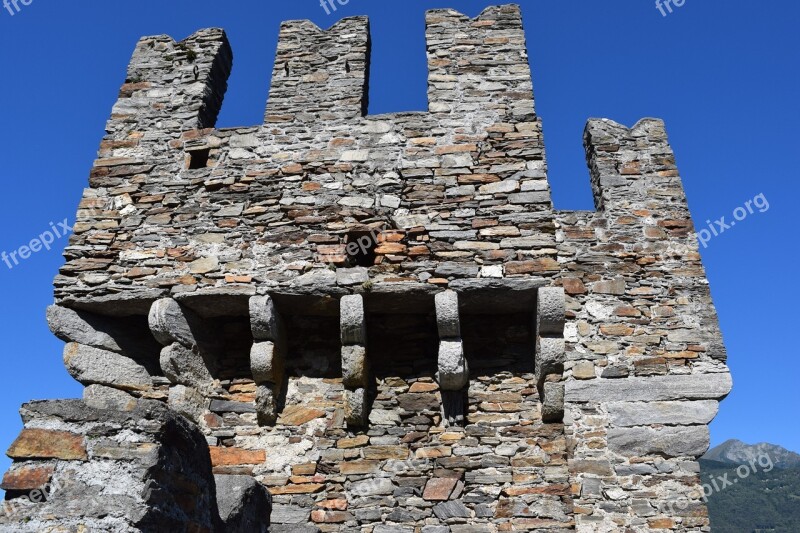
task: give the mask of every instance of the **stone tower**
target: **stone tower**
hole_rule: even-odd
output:
[[[67,343],[63,361],[73,377],[86,386],[83,400],[35,402],[22,406],[25,428],[8,453],[15,462],[2,481],[8,500],[0,531],[205,531],[474,533],[512,531],[709,531],[696,460],[709,446],[708,424],[732,386],[726,356],[678,170],[662,121],[646,118],[630,129],[609,120],[589,120],[584,136],[596,212],[555,211],[551,201],[541,122],[536,114],[520,9],[511,5],[489,8],[474,20],[449,9],[426,14],[429,112],[367,116],[370,40],[368,19],[349,17],[325,32],[306,20],[282,24],[265,123],[252,127],[214,129],[233,59],[225,32],[209,28],[178,42],[164,35],[139,41],[89,179],[47,316],[53,333]],[[24,497],[43,487],[38,505]]]

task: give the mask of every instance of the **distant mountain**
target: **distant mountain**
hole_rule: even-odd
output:
[[[800,455],[777,445],[767,444],[748,445],[737,440],[731,440],[711,450],[700,460],[702,481],[709,489],[713,488],[709,497],[708,505],[713,533],[800,533]],[[747,465],[746,470],[740,465]]]
[[[737,440],[730,440],[712,449],[702,457],[703,460],[735,465],[750,464],[758,461],[759,457],[768,456],[776,468],[785,469],[800,467],[800,454],[788,450],[780,446],[764,443],[749,445]]]

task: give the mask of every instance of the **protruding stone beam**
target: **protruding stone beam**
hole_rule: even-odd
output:
[[[151,331],[156,340],[164,346],[160,356],[160,364],[165,376],[174,384],[178,384],[204,391],[208,391],[213,388],[214,375],[218,359],[218,342],[208,330],[200,317],[174,300],[169,298],[159,300],[153,303],[148,318]]]
[[[542,417],[544,422],[559,422],[563,420],[564,412],[564,390],[563,377],[565,357],[565,349],[564,330],[566,314],[566,301],[564,288],[555,287],[543,287],[538,290],[537,297],[536,322],[535,326],[536,338],[535,370],[537,378],[537,384],[542,403]]]
[[[68,343],[75,343],[84,347],[114,354],[104,358],[108,360],[119,359],[123,367],[128,367],[133,364],[143,366],[150,375],[160,374],[158,359],[161,346],[149,333],[146,320],[141,320],[137,317],[111,318],[84,311],[78,311],[53,304],[47,310],[46,316],[51,331],[60,339]],[[114,386],[113,382],[116,364],[108,364],[106,371],[110,371],[106,385]]]
[[[367,342],[366,321],[363,298],[361,295],[350,295],[343,297],[340,301],[340,318],[342,366],[343,382],[345,389],[345,418],[348,425],[356,427],[363,427],[368,424],[369,410],[367,403],[367,389],[369,385],[370,371],[366,346]]]
[[[464,414],[465,394],[469,381],[469,374],[468,365],[465,357],[461,335],[458,295],[455,291],[449,290],[435,295],[435,303],[437,323],[440,339],[437,376],[441,390],[443,423],[447,426],[464,424],[465,419]]]
[[[257,388],[256,395],[256,408],[259,425],[272,425],[277,421],[278,409],[278,397],[283,387],[285,376],[285,362],[287,346],[286,335],[284,323],[276,308],[274,301],[269,295],[252,297],[249,302],[251,328],[254,340],[250,355],[251,369]]]

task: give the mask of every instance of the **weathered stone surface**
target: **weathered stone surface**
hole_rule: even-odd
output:
[[[198,424],[199,424],[209,405],[208,401],[200,392],[195,389],[181,385],[177,385],[170,388],[168,399],[168,404],[170,408]]]
[[[539,337],[536,344],[535,366],[536,370],[536,374],[540,381],[550,374],[562,374],[565,357],[565,342],[563,338],[557,337]]]
[[[366,327],[363,298],[360,295],[344,296],[340,302],[341,341],[343,345],[366,345]]]
[[[87,406],[97,409],[110,409],[122,411],[131,410],[136,406],[137,399],[124,391],[101,385],[88,385],[83,392],[83,399]]]
[[[423,494],[423,498],[427,501],[447,501],[458,483],[458,478],[432,478],[426,483]]]
[[[257,418],[259,425],[266,426],[275,424],[278,418],[277,408],[277,398],[273,386],[269,385],[258,385],[256,393],[256,408]]]
[[[162,349],[160,359],[161,367],[164,374],[172,383],[185,385],[200,390],[204,390],[208,388],[213,380],[205,359],[196,349],[192,350],[179,343],[175,343]]]
[[[212,466],[228,466],[251,465],[261,464],[266,461],[266,452],[263,450],[249,450],[232,447],[224,447],[212,446],[209,448]]]
[[[369,420],[369,412],[367,404],[367,395],[366,390],[362,388],[351,390],[345,390],[345,412],[344,417],[347,424],[356,427],[361,427],[366,426]]]
[[[611,402],[607,406],[612,425],[619,427],[641,426],[657,424],[674,425],[705,425],[710,423],[717,414],[719,407],[719,402],[712,400],[704,401],[678,402]]]
[[[119,320],[94,314],[84,311],[79,311],[56,305],[47,308],[47,318],[49,326],[54,335],[68,343],[72,342],[99,349],[123,354],[143,364],[147,363],[150,359],[154,359],[160,348],[158,344],[144,329],[145,324],[134,319]]]
[[[630,402],[645,401],[695,400],[713,399],[720,400],[727,396],[732,387],[732,380],[729,373],[716,373],[712,374],[703,374],[649,377],[606,380],[600,379],[582,382],[571,381],[566,383],[566,402],[616,401]]]
[[[463,349],[463,345],[461,339],[455,340],[444,340],[440,342],[438,361],[438,376],[439,384],[442,390],[458,391],[465,387],[469,378],[469,371]]]
[[[350,492],[355,495],[363,497],[385,495],[393,494],[395,487],[391,480],[386,478],[375,478],[353,483],[350,487]]]
[[[346,387],[353,388],[364,388],[368,386],[369,378],[370,375],[367,357],[366,348],[362,346],[343,346],[341,351],[342,355],[342,369],[343,383]]]
[[[256,341],[261,341],[284,342],[284,333],[282,320],[277,310],[273,300],[270,296],[255,296],[249,299],[249,308],[251,329],[253,337]]]
[[[434,506],[433,511],[437,518],[441,520],[448,520],[452,518],[468,518],[471,516],[470,512],[461,501],[451,501],[449,502],[441,503]]]
[[[461,338],[460,316],[458,300],[458,294],[454,291],[446,291],[435,295],[436,316],[440,339],[444,339]]]
[[[565,292],[563,288],[555,287],[543,287],[538,290],[537,297],[537,308],[536,315],[538,335],[552,335],[557,336],[563,334],[566,308],[565,305]]]
[[[273,341],[255,342],[251,348],[250,357],[250,365],[253,378],[257,384],[270,383],[280,383],[284,380],[285,359],[285,355],[282,348]]]
[[[128,357],[115,353],[74,343],[65,345],[64,354],[64,363],[71,376],[82,384],[87,385],[97,384],[129,391],[139,391],[148,389],[152,387],[152,380],[146,369]]]
[[[281,415],[278,423],[293,426],[299,426],[318,418],[325,416],[325,412],[317,409],[311,409],[300,406],[292,406],[286,408],[281,414]]]
[[[24,429],[20,435],[12,444],[6,454],[13,459],[41,459],[84,460],[88,458],[84,439],[81,435],[65,431],[38,429]]]
[[[198,345],[198,339],[203,338],[205,334],[203,330],[202,320],[190,310],[183,307],[173,299],[168,298],[159,300],[153,303],[148,317],[150,328],[154,337],[164,346],[168,346],[174,343],[181,343],[184,347],[191,348]]]
[[[269,530],[272,507],[272,496],[263,486],[250,476],[215,475],[217,504],[220,516],[226,532],[242,532],[265,533]]]
[[[565,387],[563,382],[546,382],[543,386],[542,419],[545,422],[559,422],[563,420],[564,414],[564,403]]]
[[[656,429],[639,427],[635,428],[612,428],[608,433],[609,450],[630,457],[652,455],[662,455],[670,457],[679,457],[683,456],[700,457],[708,450],[710,442],[709,431],[706,426],[689,426],[685,427],[665,427]]]
[[[20,465],[9,470],[4,476],[0,488],[5,491],[30,491],[44,487],[50,482],[54,473],[54,465],[37,466],[27,465]]]

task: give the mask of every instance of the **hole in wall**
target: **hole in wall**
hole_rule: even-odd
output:
[[[346,244],[347,266],[354,267],[354,266],[369,267],[375,265],[377,243],[375,233],[354,231],[347,234],[345,240]]]
[[[385,314],[367,314],[368,355],[373,372],[379,378],[395,377],[406,378],[433,377],[437,370],[439,335],[433,310],[427,313]]]
[[[188,162],[188,169],[191,170],[203,169],[207,167],[209,162],[210,154],[210,149],[201,149],[188,152],[189,161]]]
[[[483,375],[493,375],[501,372],[524,373],[532,373],[535,369],[535,344],[533,327],[534,313],[497,314],[487,315],[461,313],[461,328],[465,354],[472,377]]]

